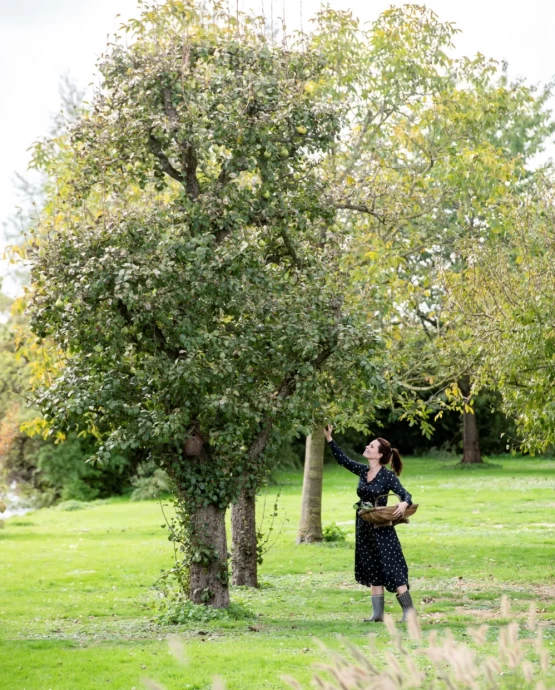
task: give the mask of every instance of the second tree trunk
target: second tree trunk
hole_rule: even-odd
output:
[[[318,427],[306,438],[304,474],[300,522],[297,537],[297,543],[304,543],[319,542],[323,540],[322,521],[322,501],[323,467],[325,440],[322,428]]]
[[[237,502],[232,505],[231,515],[232,537],[232,584],[237,585],[243,585],[257,587],[257,541],[255,511],[255,496],[243,490],[239,496]]]

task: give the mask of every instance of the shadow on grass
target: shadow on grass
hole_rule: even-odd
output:
[[[454,463],[443,463],[439,465],[440,469],[447,470],[463,470],[467,471],[490,470],[499,470],[503,469],[503,466],[499,464],[491,462],[486,459],[479,463],[463,463],[461,460]]]

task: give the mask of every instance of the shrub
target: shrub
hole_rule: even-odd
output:
[[[323,529],[323,538],[324,542],[345,542],[347,537],[347,532],[335,523],[335,522],[330,525],[325,526]]]
[[[132,478],[131,483],[134,488],[130,497],[132,501],[147,500],[156,498],[163,493],[169,493],[171,490],[171,479],[165,471],[157,466],[152,460],[138,464],[136,476]]]
[[[51,487],[53,496],[62,500],[90,501],[98,497],[106,497],[116,493],[120,493],[123,486],[128,482],[127,477],[129,466],[129,460],[121,455],[113,456],[109,463],[100,466],[86,461],[94,454],[96,448],[91,440],[81,439],[74,435],[70,435],[67,440],[60,444],[46,443],[39,449],[37,466],[40,473],[44,490]]]
[[[174,589],[171,593],[165,595],[158,604],[155,618],[157,623],[164,625],[172,625],[185,624],[193,622],[208,622],[214,620],[223,620],[227,619],[242,620],[254,618],[254,614],[248,605],[240,601],[233,602],[229,607],[220,609],[202,604],[196,604],[190,601],[184,593]]]

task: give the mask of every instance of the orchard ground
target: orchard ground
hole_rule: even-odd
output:
[[[338,633],[367,649],[369,633],[374,634],[378,664],[392,644],[384,626],[361,623],[371,610],[369,592],[353,581],[355,476],[334,465],[325,467],[323,525],[335,522],[348,531],[348,541],[306,546],[295,546],[302,480],[301,471],[280,472],[281,493],[275,526],[276,542],[260,566],[261,589],[232,588],[232,600],[252,609],[252,619],[197,622],[179,626],[161,626],[154,622],[152,583],[174,560],[158,501],[134,503],[118,498],[77,511],[42,510],[8,520],[0,535],[0,690],[83,690],[143,688],[143,678],[153,678],[169,690],[210,688],[214,675],[222,676],[229,690],[288,687],[280,676],[288,673],[306,685],[312,673],[311,665],[326,658],[317,641],[339,650]],[[543,621],[546,646],[555,653],[555,459],[496,457],[494,467],[457,469],[452,461],[408,457],[401,479],[421,507],[409,524],[397,528],[409,566],[412,597],[418,609],[423,630],[451,628],[456,638],[468,641],[466,627],[490,624],[484,653],[495,653],[499,626],[505,623],[499,608],[501,594],[509,595],[514,617],[525,621],[531,600],[537,603],[538,620]],[[182,667],[169,653],[166,636],[176,632],[184,638],[187,661]],[[398,621],[401,611],[392,594],[386,595],[386,608]],[[270,486],[266,501],[266,524],[278,489]],[[264,498],[257,504],[260,515]]]

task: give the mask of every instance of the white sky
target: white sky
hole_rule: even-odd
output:
[[[13,183],[14,171],[25,173],[28,161],[28,149],[34,140],[47,133],[52,115],[60,108],[58,90],[61,76],[67,72],[81,88],[93,82],[95,63],[105,46],[108,35],[113,33],[122,20],[138,15],[136,0],[0,0],[0,93],[2,98],[0,112],[0,130],[3,134],[0,159],[0,252],[5,242],[1,235],[2,224],[16,212],[17,198]],[[471,55],[479,52],[499,60],[508,60],[512,76],[523,76],[533,83],[545,83],[555,75],[555,2],[550,0],[433,0],[427,4],[445,21],[453,21],[463,31],[456,37],[457,53]],[[320,4],[318,0],[274,0],[274,17],[282,16],[284,4],[288,29],[298,28],[302,14],[304,29]],[[330,6],[340,9],[350,8],[356,16],[365,21],[373,19],[392,3],[382,0],[330,0]],[[269,16],[270,0],[239,0],[241,8],[263,7]],[[0,262],[0,282],[6,266]],[[12,292],[6,283],[3,291]]]

